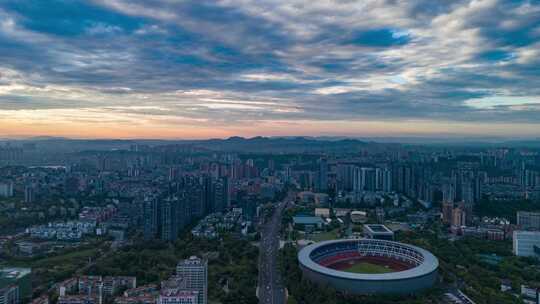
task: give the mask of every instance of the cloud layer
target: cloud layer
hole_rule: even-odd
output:
[[[50,123],[49,128],[54,134],[54,125],[107,123],[119,128],[136,125],[153,129],[178,128],[171,136],[188,137],[199,134],[220,136],[235,133],[270,133],[263,128],[306,122],[314,126],[301,131],[312,135],[338,133],[364,135],[361,130],[345,130],[344,121],[355,127],[366,122],[379,123],[367,133],[393,134],[396,123],[438,126],[439,130],[457,125],[473,127],[458,132],[465,134],[481,133],[500,134],[500,126],[511,125],[524,135],[534,135],[540,124],[540,1],[475,0],[471,1],[396,1],[216,0],[180,1],[163,0],[23,1],[7,0],[0,4],[0,131],[4,123],[6,136],[19,122],[22,129]]]

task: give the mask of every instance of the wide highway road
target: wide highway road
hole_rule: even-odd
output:
[[[279,235],[281,223],[281,217],[283,209],[286,205],[286,202],[280,202],[276,207],[272,215],[261,227],[260,257],[259,266],[259,304],[285,304],[285,291],[277,262],[277,258],[279,247]]]

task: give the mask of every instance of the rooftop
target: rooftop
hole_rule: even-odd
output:
[[[31,269],[29,268],[21,268],[10,267],[6,268],[0,268],[0,279],[11,279],[15,280],[20,278],[31,273]]]
[[[312,216],[297,216],[293,217],[294,224],[299,224],[310,225],[321,224],[324,222],[323,221],[320,217]]]
[[[196,256],[192,256],[187,259],[181,260],[178,264],[179,266],[186,265],[200,265],[205,264],[205,261],[203,259],[199,258]]]
[[[368,229],[370,232],[377,233],[384,233],[382,234],[389,233],[393,233],[390,229],[383,225],[379,224],[368,224],[363,226]]]

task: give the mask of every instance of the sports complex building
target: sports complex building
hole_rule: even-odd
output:
[[[425,249],[402,243],[387,240],[369,239],[344,239],[320,242],[305,247],[298,253],[298,258],[304,277],[318,284],[329,285],[342,292],[350,294],[410,294],[431,287],[436,282],[439,263],[437,258]]]

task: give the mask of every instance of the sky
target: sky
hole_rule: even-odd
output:
[[[348,136],[352,137],[405,136],[540,138],[540,0],[417,0],[413,1],[295,0],[49,0],[45,1],[1,0],[0,5],[0,138],[40,136],[58,136],[82,138],[223,138],[231,136]]]

